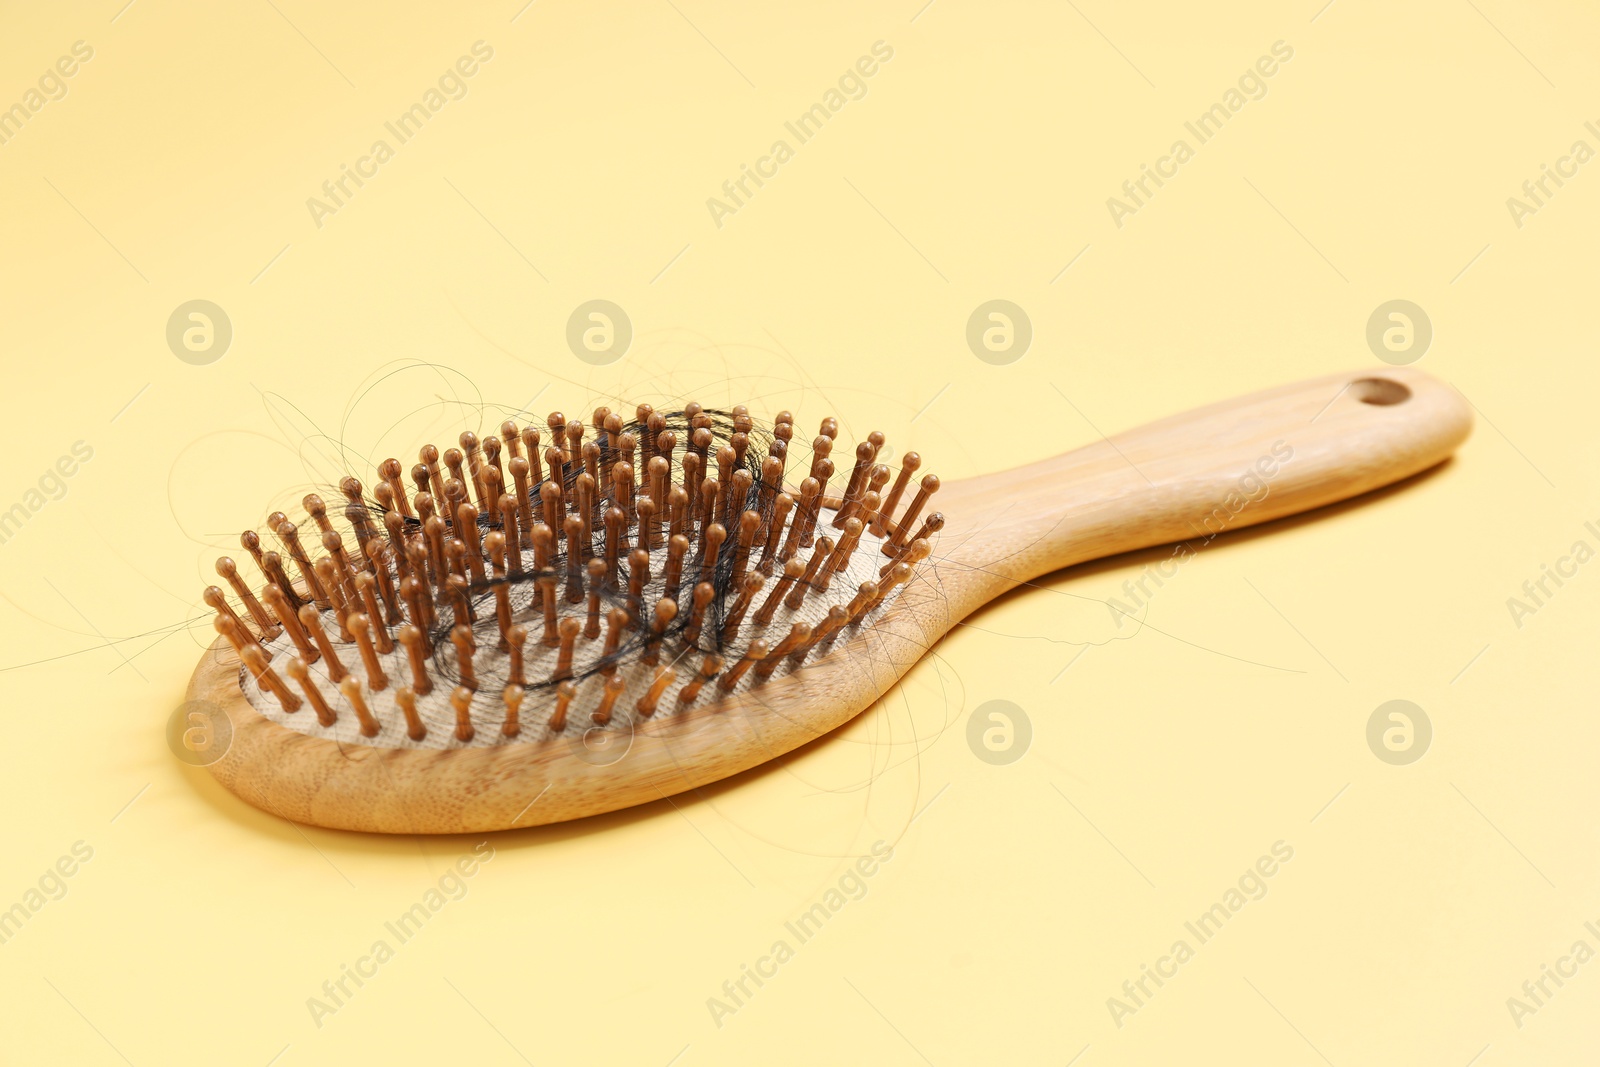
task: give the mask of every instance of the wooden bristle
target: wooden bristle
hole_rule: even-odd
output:
[[[607,572],[607,565],[604,559],[597,557],[590,560],[587,566],[589,585],[586,619],[582,635],[588,640],[596,640],[600,634],[600,618],[603,595],[603,587]]]
[[[801,484],[799,497],[789,532],[780,551],[780,558],[785,562],[794,557],[801,546],[800,542],[814,522],[816,510],[820,501],[821,485],[815,477],[807,477]]]
[[[320,659],[320,652],[312,643],[298,616],[283,591],[272,583],[262,588],[264,597],[295,645],[300,657],[310,664]]]
[[[537,581],[541,601],[543,624],[541,643],[548,647],[556,647],[559,643],[558,627],[557,580],[554,575],[541,575]]]
[[[525,670],[525,652],[527,637],[526,627],[520,624],[515,624],[506,633],[508,648],[508,677],[511,683],[526,687],[527,681]]]
[[[259,535],[255,530],[247,530],[242,532],[240,540],[241,544],[250,554],[258,568],[264,568],[264,557]]]
[[[299,539],[297,526],[286,520],[273,528],[269,518],[269,524],[296,563],[313,601],[320,610],[327,610],[330,606],[328,597],[314,566]]]
[[[283,565],[281,556],[275,551],[268,550],[262,553],[262,572],[272,585],[282,593],[292,609],[296,610],[305,601],[299,594]]]
[[[360,731],[363,736],[374,737],[380,733],[380,725],[367,703],[359,680],[352,676],[339,683],[339,688],[353,709],[360,724]]]
[[[335,563],[331,560],[325,557],[316,562],[315,567],[327,593],[338,628],[341,642],[350,643],[353,639],[347,627],[348,606]]]
[[[529,467],[530,481],[536,484],[544,481],[544,475],[540,445],[541,438],[538,430],[530,426],[523,428],[522,435],[523,445]]]
[[[926,518],[920,528],[911,536],[911,540],[928,540],[934,534],[942,530],[945,523],[944,515],[940,512],[935,512]]]
[[[711,582],[701,581],[695,588],[692,595],[692,605],[689,625],[684,634],[684,640],[692,645],[698,640],[703,623],[706,609],[715,595],[715,589]]]
[[[383,617],[389,625],[398,625],[404,619],[395,585],[395,578],[388,565],[390,550],[387,545],[375,539],[367,544],[368,549],[370,577],[374,577],[378,596],[382,599],[384,613]],[[380,649],[386,653],[392,650],[392,645],[385,646],[380,643]],[[377,615],[375,610],[371,614]]]
[[[491,505],[498,501],[505,485],[505,474],[501,462],[502,443],[499,438],[492,435],[485,438],[482,443],[485,466],[482,473],[484,488],[482,507],[487,512],[491,511]]]
[[[753,641],[742,657],[718,679],[717,686],[724,692],[731,692],[749,670],[766,656],[768,647],[764,640]]]
[[[712,522],[703,533],[702,562],[700,582],[709,582],[713,576],[717,565],[721,547],[726,537],[726,530],[723,524]]]
[[[626,685],[625,676],[619,672],[610,675],[605,678],[600,702],[592,714],[592,721],[599,726],[603,726],[609,723],[616,702]]]
[[[818,483],[819,491],[806,518],[806,522],[800,537],[800,547],[806,548],[811,546],[821,517],[821,510],[829,480],[832,476],[834,468],[831,460],[824,458],[815,465],[813,479]]]
[[[560,681],[572,677],[573,652],[577,637],[584,625],[577,617],[569,616],[562,619],[558,626],[560,641],[557,664],[551,677],[553,681]]]
[[[844,606],[836,604],[830,608],[828,614],[821,624],[815,627],[810,636],[790,654],[790,663],[797,667],[801,664],[812,649],[829,638],[848,621],[848,611]]]
[[[902,517],[897,521],[894,536],[885,545],[883,550],[885,555],[895,555],[898,549],[909,541],[917,518],[930,497],[937,491],[940,485],[940,478],[931,474],[923,477],[916,495]]]
[[[429,478],[429,493],[434,500],[444,500],[444,483],[442,470],[440,464],[440,454],[436,446],[427,443],[419,452],[419,460],[427,467]],[[419,518],[423,517],[419,506]]]
[[[783,601],[796,581],[800,580],[805,570],[805,565],[799,560],[791,560],[786,564],[783,576],[769,594],[753,620],[756,627],[765,627],[770,623],[781,601]]]
[[[771,518],[767,520],[766,537],[760,561],[759,568],[764,576],[771,576],[778,561],[778,542],[784,531],[784,524],[794,504],[794,499],[788,492],[780,492],[775,497],[772,505]]]
[[[903,561],[913,565],[928,557],[931,553],[931,542],[924,538],[918,538],[900,550],[893,559],[880,570],[880,577],[886,575],[895,564]]]
[[[570,604],[581,603],[584,598],[582,571],[582,563],[584,555],[581,549],[581,541],[584,525],[582,520],[576,515],[568,515],[563,523],[567,560],[565,601]]]
[[[674,600],[663,598],[656,603],[650,624],[650,628],[641,661],[647,665],[655,665],[659,658],[659,650],[664,634],[677,615],[677,605]]]
[[[549,729],[556,732],[562,731],[566,725],[568,710],[576,692],[576,685],[571,681],[564,681],[557,686],[557,698],[554,710],[548,722]]]
[[[813,554],[800,579],[793,588],[784,605],[792,611],[798,610],[804,602],[805,596],[819,580],[819,575],[835,547],[832,540],[825,536],[818,540]]]
[[[636,620],[643,608],[643,591],[645,583],[649,580],[649,552],[641,547],[633,550],[629,557],[628,600],[630,615]]]
[[[745,576],[738,596],[725,618],[722,635],[724,642],[731,641],[737,632],[752,601],[763,585],[765,579],[757,572],[752,572]]]
[[[521,733],[520,718],[520,710],[525,694],[525,689],[521,685],[511,684],[506,687],[503,692],[503,699],[506,709],[505,718],[502,725],[502,735],[509,737],[516,737]]]
[[[823,566],[817,576],[819,591],[826,592],[832,576],[844,570],[854,549],[859,541],[863,531],[863,525],[860,519],[852,518],[846,522],[843,533],[832,555]]]
[[[453,518],[457,513],[460,503],[465,502],[467,498],[465,463],[465,454],[461,449],[450,448],[445,451],[443,458],[445,467],[449,470],[449,477],[445,479],[444,496],[449,503],[447,514]],[[435,500],[436,506],[442,502]]]
[[[512,610],[509,587],[505,580],[507,574],[506,563],[506,538],[502,531],[492,531],[486,540],[492,564],[495,583],[493,589],[495,604],[496,621],[499,632],[497,647],[502,652],[509,651],[508,634],[512,624]]]
[[[377,653],[386,655],[394,651],[394,645],[384,621],[383,609],[379,604],[376,593],[377,581],[369,574],[364,573],[357,576],[356,581],[357,588],[360,593],[363,611],[370,624],[371,638]]]
[[[298,710],[302,703],[299,697],[295,696],[268,662],[266,654],[259,646],[251,645],[245,647],[242,652],[242,658],[262,689],[276,698],[283,710],[290,713]]]
[[[420,742],[426,738],[427,732],[416,707],[415,695],[410,688],[402,686],[396,689],[395,699],[407,723],[407,735],[411,740]]]
[[[203,601],[217,613],[219,619],[225,620],[251,643],[255,643],[255,635],[250,633],[227,600],[219,587],[211,586],[205,589],[202,596]]]
[[[350,616],[349,625],[356,638],[367,675],[368,685],[374,692],[384,690],[388,685],[388,680],[378,656],[372,636],[372,626],[367,615],[363,613],[355,613]]]
[[[849,603],[846,610],[852,621],[861,615],[868,605],[876,601],[878,592],[878,583],[871,581],[860,583],[857,594]]]
[[[663,594],[665,598],[676,600],[681,586],[683,562],[689,548],[689,538],[675,532],[669,540],[667,561],[664,572],[664,585]]]
[[[653,715],[661,697],[676,679],[675,671],[669,666],[662,666],[658,670],[651,685],[644,695],[636,702],[635,709],[640,715],[647,717]]]
[[[829,459],[834,439],[824,433],[814,439],[812,445],[812,463],[809,476],[820,482],[825,482],[826,478],[819,473],[821,464]]]
[[[299,617],[303,627],[319,649],[322,660],[331,680],[336,683],[341,682],[347,672],[321,623],[321,616],[314,605],[304,605],[299,612]]]
[[[702,687],[721,671],[723,663],[722,656],[713,653],[706,656],[696,677],[686,684],[678,697],[678,703],[683,707],[687,707],[696,700]]]
[[[813,631],[812,624],[800,620],[793,625],[788,635],[764,657],[755,669],[757,678],[764,680],[772,675],[781,661],[796,649],[805,644]]]
[[[884,519],[890,517],[897,506],[909,482],[921,465],[921,458],[917,452],[912,451],[903,454],[899,473],[887,498],[883,503],[878,516],[878,520],[873,532],[875,536],[881,537],[885,536]]]
[[[622,633],[628,622],[629,614],[621,608],[613,608],[607,615],[607,630],[602,659],[599,669],[601,673],[610,674],[616,670],[615,660]]]
[[[279,627],[275,620],[270,616],[239,573],[237,566],[230,557],[220,557],[216,563],[216,570],[230,585],[243,603],[255,624],[258,632],[263,638],[269,639],[277,635]]]
[[[285,665],[286,672],[299,685],[307,700],[311,705],[321,726],[325,728],[333,726],[337,720],[336,714],[320,691],[310,673],[304,660],[297,657],[291,657]]]
[[[739,516],[739,530],[737,539],[732,572],[733,579],[736,585],[742,584],[752,545],[761,524],[761,514],[754,510],[746,510]]]
[[[455,715],[456,724],[454,732],[455,738],[463,744],[473,740],[475,732],[470,713],[470,707],[474,690],[464,685],[456,687],[451,693],[450,702]]]
[[[456,652],[458,673],[460,681],[459,687],[470,691],[478,689],[478,683],[473,663],[474,651],[474,641],[471,628],[465,624],[459,624],[452,628],[450,637]]]
[[[309,494],[302,499],[302,504],[308,515],[319,528],[320,533],[325,534],[333,531],[332,525],[327,516],[326,505],[318,494]]]
[[[859,614],[852,618],[852,624],[858,624],[885,599],[892,589],[908,580],[912,570],[912,563],[901,561],[892,564],[887,575],[881,579],[871,600]],[[919,541],[914,544],[927,544]]]
[[[868,473],[878,450],[870,441],[865,441],[857,446],[855,463],[842,498],[842,503],[831,525],[842,530],[846,521],[853,516],[859,504],[861,496],[865,491]],[[876,434],[881,445],[882,434]]]
[[[522,544],[531,546],[528,535],[533,526],[532,507],[530,491],[530,461],[520,456],[515,456],[508,464],[516,490],[515,497],[519,520],[523,533]]]
[[[402,479],[402,466],[397,458],[389,458],[379,465],[378,474],[391,491],[393,503],[403,517],[411,518],[413,514]]]
[[[213,618],[213,625],[219,635],[225,638],[239,656],[243,658],[246,651],[252,647],[259,650],[260,646],[251,637],[244,633],[241,627],[235,618],[219,614]]]

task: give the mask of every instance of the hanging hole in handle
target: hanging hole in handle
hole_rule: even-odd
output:
[[[1354,396],[1361,402],[1377,406],[1390,406],[1402,403],[1409,399],[1412,394],[1410,389],[1402,383],[1383,378],[1363,378],[1351,382],[1350,388]]]

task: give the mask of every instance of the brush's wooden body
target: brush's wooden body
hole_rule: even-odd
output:
[[[224,709],[234,724],[231,748],[209,769],[227,788],[257,807],[303,823],[365,831],[431,833],[478,832],[568,820],[654,801],[755,767],[829,733],[875,702],[960,619],[999,594],[1061,567],[1149,546],[1203,537],[1327,505],[1406,478],[1444,461],[1471,431],[1471,411],[1458,393],[1415,369],[1393,368],[1372,375],[1350,373],[1291,384],[1172,417],[1054,458],[942,487],[938,505],[950,520],[928,565],[882,614],[842,634],[827,656],[680,713],[671,709],[580,752],[566,739],[544,740],[533,725],[517,741],[491,748],[427,750],[347,746],[297,733],[258,714],[239,689],[240,663],[233,649],[219,639],[196,670],[188,697]]]

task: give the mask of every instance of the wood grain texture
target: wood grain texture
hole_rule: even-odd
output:
[[[232,747],[209,769],[225,787],[256,807],[308,824],[367,831],[433,833],[477,832],[562,821],[645,803],[755,767],[830,732],[875,702],[962,617],[1010,588],[1065,566],[1154,545],[1209,536],[1330,504],[1406,478],[1444,461],[1471,431],[1471,410],[1456,391],[1411,368],[1388,368],[1297,382],[1175,416],[1047,460],[944,486],[937,501],[949,521],[931,558],[887,610],[841,636],[828,654],[795,673],[780,673],[758,686],[749,677],[730,695],[698,705],[686,715],[667,710],[599,750],[567,739],[541,740],[537,729],[502,747],[432,751],[346,746],[300,734],[261,717],[242,695],[236,653],[221,640],[205,654],[191,681],[189,699],[211,702],[233,720]]]

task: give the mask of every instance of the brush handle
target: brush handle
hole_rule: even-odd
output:
[[[1442,462],[1469,435],[1472,421],[1470,407],[1456,390],[1413,368],[1388,368],[1377,372],[1358,371],[1292,383],[1169,417],[1044,461],[944,486],[936,504],[952,518],[938,549],[948,593],[954,620],[1006,589],[1062,567],[1159,544],[1199,539],[1334,503],[1398,481]]]

